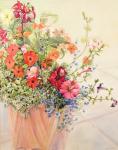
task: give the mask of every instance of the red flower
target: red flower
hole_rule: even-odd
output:
[[[5,63],[7,67],[7,69],[12,69],[14,66],[15,62],[12,56],[9,55],[9,57],[8,55],[5,61]]]
[[[18,2],[14,5],[13,5],[12,9],[13,7],[13,12],[15,17],[18,18],[20,18],[21,19],[23,23],[31,22],[33,18],[34,20],[36,16],[35,13],[33,5],[32,7],[28,2],[27,5],[24,4],[19,1],[16,1]]]
[[[13,70],[15,77],[20,77],[21,79],[24,75],[24,71],[23,68],[19,66],[15,66],[14,70]]]
[[[66,73],[65,69],[62,67],[57,68],[54,72],[52,72],[48,80],[53,86],[59,90],[61,86],[61,85],[66,79],[65,80]]]
[[[38,81],[37,77],[33,76],[32,78],[28,78],[27,83],[27,85],[33,89],[37,87],[38,83]]]
[[[24,53],[24,58],[25,64],[26,64],[31,67],[33,65],[37,62],[38,58],[38,55],[33,51],[26,51],[28,52]]]
[[[11,44],[7,49],[8,54],[12,56],[15,56],[19,49],[19,46],[15,44]]]
[[[0,39],[1,43],[0,44],[5,44],[8,40],[7,35],[7,31],[1,28],[0,29]]]
[[[58,67],[57,70],[57,74],[61,77],[65,77],[67,73],[66,74],[65,68],[61,67]]]

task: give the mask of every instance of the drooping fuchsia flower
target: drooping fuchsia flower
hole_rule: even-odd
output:
[[[7,35],[7,31],[1,28],[0,29],[0,44],[5,44],[8,40]]]
[[[92,68],[90,67],[86,68],[88,69],[83,70],[77,74],[80,76],[84,73],[91,72],[92,72]]]
[[[27,70],[27,76],[28,78],[37,77],[38,75],[38,71],[39,73],[38,68],[39,67],[33,66],[31,68]]]
[[[59,67],[54,71],[52,72],[48,80],[51,84],[52,85],[57,89],[59,90],[62,84],[66,79],[66,73],[67,75],[65,68],[63,67]]]
[[[72,99],[76,98],[79,93],[80,89],[80,88],[79,84],[75,81],[68,80],[64,82],[63,82],[60,88],[60,93],[65,97],[63,98],[74,100]]]
[[[19,1],[17,1],[17,3],[13,5],[13,8],[12,6],[14,15],[16,18],[20,18],[24,24],[25,23],[30,22],[34,19],[35,19],[36,15],[34,9],[34,7],[29,4],[31,3],[27,3],[26,5],[22,3]]]

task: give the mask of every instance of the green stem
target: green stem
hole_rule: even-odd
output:
[[[22,36],[23,46],[24,44],[24,34],[23,36],[24,30],[24,25],[22,20],[21,24],[22,28],[21,34],[22,32]]]

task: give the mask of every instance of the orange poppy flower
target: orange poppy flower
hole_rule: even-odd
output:
[[[22,77],[24,76],[24,72],[23,68],[19,66],[15,66],[13,70],[15,77],[23,78]]]
[[[24,60],[25,64],[26,64],[30,67],[35,64],[38,60],[38,56],[35,52],[31,50],[32,51],[26,51],[28,52],[24,53]]]
[[[39,25],[39,29],[41,29],[45,28],[45,24],[41,22]]]
[[[45,26],[45,24],[41,22],[40,24],[35,23],[32,25],[33,29],[38,29],[36,28],[40,29],[43,29]]]
[[[12,56],[9,55],[9,57],[8,55],[5,61],[5,63],[7,67],[7,69],[12,69],[14,66],[15,62]]]
[[[0,52],[0,58],[2,58],[4,53],[4,51],[2,49]]]
[[[15,56],[16,54],[19,50],[19,46],[16,44],[11,44],[7,49],[8,54],[12,56]]]
[[[46,60],[42,61],[41,65],[43,69],[44,68],[45,69],[51,66],[52,64],[52,60],[50,59],[44,59]]]
[[[67,49],[71,54],[75,52],[77,49],[76,45],[72,43],[68,44],[67,45]]]
[[[37,27],[37,23],[34,23],[32,26],[33,29],[36,29]]]
[[[88,56],[85,56],[83,59],[83,63],[84,65],[88,65],[92,62],[91,61]]]
[[[38,85],[38,81],[37,77],[33,76],[32,78],[28,78],[27,83],[27,84],[30,88],[35,89]]]
[[[51,50],[51,53],[50,51],[47,57],[47,59],[54,60],[58,59],[60,55],[58,50],[55,48]]]
[[[29,37],[31,34],[31,32],[29,31],[27,31],[23,33],[24,38],[25,37]]]

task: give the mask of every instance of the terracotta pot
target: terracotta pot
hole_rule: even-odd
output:
[[[64,131],[59,132],[57,129],[57,123],[56,119],[54,115],[53,116],[49,118],[46,113],[45,110],[44,106],[39,106],[41,107],[31,109],[30,113],[29,114],[26,118],[22,116],[19,112],[16,112],[10,105],[9,110],[9,115],[11,126],[12,135],[14,150],[18,150],[16,149],[23,150],[64,150],[65,144],[65,133]]]

